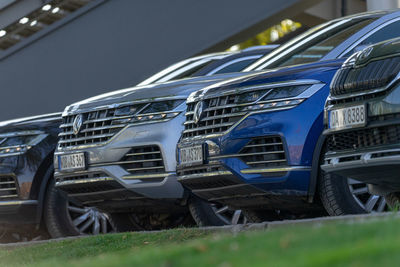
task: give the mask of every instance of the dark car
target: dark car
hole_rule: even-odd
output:
[[[354,55],[346,61],[331,83],[330,94],[325,107],[325,134],[328,144],[324,163],[322,167],[334,188],[346,177],[368,183],[371,191],[377,194],[385,196],[389,204],[393,206],[400,201],[400,182],[398,169],[400,165],[400,89],[399,85],[400,73],[400,37],[380,43],[366,48],[362,51]],[[331,194],[335,201],[339,201],[337,194]]]
[[[63,233],[55,231],[55,224],[61,225],[56,229],[62,229],[71,233],[79,234],[78,226],[88,222],[93,216],[88,215],[98,212],[88,207],[76,206],[54,190],[53,171],[53,154],[58,137],[61,113],[56,113],[8,121],[0,123],[0,235],[1,241],[9,241],[28,240],[40,237],[48,237],[49,233],[52,237],[62,236]],[[85,233],[98,230],[87,227]],[[86,213],[85,218],[81,218],[79,225],[77,219]],[[99,219],[102,215],[106,219],[106,214],[99,214]],[[107,219],[108,228],[110,227]]]

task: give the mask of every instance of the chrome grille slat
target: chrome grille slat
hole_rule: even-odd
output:
[[[15,184],[15,182],[13,181],[8,181],[6,182],[0,182],[0,185],[7,184]]]
[[[16,198],[19,196],[17,194],[14,194],[10,195],[6,195],[0,196],[0,199],[11,198]]]
[[[79,132],[84,133],[86,133],[87,132],[103,130],[112,129],[122,128],[126,126],[124,125],[112,125],[110,126],[106,126],[94,128],[84,129]],[[71,135],[75,134],[71,131],[67,132],[62,132],[57,136],[65,136]]]
[[[59,148],[74,148],[83,145],[99,145],[103,144],[109,140],[123,128],[127,125],[123,123],[119,124],[115,124],[114,121],[127,116],[115,116],[115,112],[116,108],[109,108],[95,111],[86,112],[74,115],[68,115],[63,117],[63,123],[60,127],[62,130],[59,136]],[[74,119],[80,114],[83,118],[82,126],[79,132],[75,135],[73,132],[73,125]]]
[[[83,122],[84,125],[92,123],[103,122],[112,120],[121,119],[129,118],[129,116],[120,116],[118,117],[111,117],[103,118],[92,120],[87,120]]]
[[[204,109],[204,112],[220,110],[223,109],[221,110],[228,108],[232,108],[240,106],[242,107],[244,106],[248,106],[254,103],[249,103],[251,104],[233,104],[221,106],[213,107]]]
[[[186,120],[184,124],[185,128],[183,132],[183,137],[184,139],[212,134],[220,134],[226,131],[241,119],[248,112],[239,111],[236,107],[242,107],[248,105],[248,104],[239,103],[239,99],[235,93],[232,94],[214,97],[203,100],[201,100],[204,104],[205,107],[202,113],[203,117],[196,123],[194,121],[194,113],[195,107],[200,101],[187,103]]]
[[[156,145],[149,145],[145,146],[140,146],[132,148],[119,162],[119,165],[132,175],[137,176],[145,175],[147,177],[154,175],[154,177],[158,177],[160,173],[165,173],[165,169],[163,160],[160,148]]]
[[[185,130],[184,133],[188,133],[198,131],[204,130],[211,129],[215,128],[214,125],[208,125],[210,126],[206,126],[193,129]],[[228,127],[233,125],[235,123],[222,123],[224,124],[220,124],[217,126],[222,127]]]
[[[202,121],[207,121],[220,119],[234,117],[240,117],[244,116],[247,112],[241,112],[237,113],[225,114],[221,115],[213,116],[203,118]],[[184,125],[189,124],[193,124],[194,122],[193,120],[189,120],[184,123]]]
[[[159,154],[162,152],[144,152],[140,153],[128,153],[124,156],[133,156],[144,155],[155,154]]]
[[[61,140],[60,139],[59,144],[63,144],[66,143],[82,141],[95,139],[100,138],[105,138],[113,136],[115,134],[101,134],[103,135],[90,136],[78,138],[73,138],[65,140]]]
[[[284,153],[284,151],[282,150],[280,151],[276,151],[264,152],[248,153],[241,153],[240,156],[244,156],[257,155],[275,154],[278,153]]]
[[[247,162],[245,163],[249,165],[256,164],[270,163],[285,162],[286,162],[286,160],[272,160],[268,161],[259,161]]]
[[[15,187],[12,187],[8,188],[0,188],[0,191],[7,191],[12,190],[16,190],[16,188]]]
[[[255,147],[266,146],[281,145],[283,144],[281,143],[272,143],[268,144],[258,144],[250,145],[246,145],[246,147]]]
[[[266,168],[287,165],[287,162],[284,147],[281,136],[266,136],[264,137],[260,137],[254,138],[245,146],[239,151],[238,156],[244,162],[249,166],[253,168]]]
[[[15,178],[11,176],[0,176],[0,199],[9,199],[16,198],[18,197],[17,186]]]
[[[60,125],[60,128],[66,128],[71,127],[74,125],[71,123],[68,123]]]

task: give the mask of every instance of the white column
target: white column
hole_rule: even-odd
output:
[[[368,11],[381,10],[393,9],[400,8],[400,0],[367,0],[367,9]]]

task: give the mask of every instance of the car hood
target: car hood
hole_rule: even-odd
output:
[[[206,87],[219,81],[237,77],[241,77],[249,75],[249,73],[242,73],[237,73],[221,74],[217,75],[198,77],[179,80],[162,83],[140,86],[114,91],[86,99],[73,104],[67,107],[64,111],[64,115],[69,114],[78,113],[84,110],[90,109],[95,107],[115,105],[122,103],[133,101],[148,100],[149,102],[158,99],[156,98],[174,97],[186,99],[190,93]]]
[[[218,94],[235,89],[239,89],[243,87],[253,86],[263,84],[282,82],[294,81],[302,79],[316,80],[328,84],[330,83],[331,75],[326,76],[320,74],[326,72],[336,72],[341,66],[346,59],[334,59],[336,60],[319,61],[319,62],[300,65],[273,69],[256,73],[252,73],[246,76],[238,77],[216,83],[191,94],[188,100],[190,102],[198,98],[214,94]]]
[[[52,114],[47,114],[29,117],[20,118],[11,120],[4,121],[0,122],[0,133],[6,133],[20,131],[38,130],[49,131],[58,131],[61,120],[61,113],[50,113]]]
[[[394,38],[396,39],[392,39],[384,41],[368,47],[359,52],[355,60],[355,61],[354,65],[358,66],[359,65],[363,65],[367,63],[372,60],[384,58],[388,57],[398,57],[400,53],[400,38]]]

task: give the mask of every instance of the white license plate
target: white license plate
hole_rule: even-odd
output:
[[[180,158],[180,164],[183,165],[192,165],[190,166],[196,165],[203,164],[203,159],[204,161],[203,154],[203,146],[201,145],[195,145],[197,146],[184,147],[180,148],[180,154],[179,152]]]
[[[366,105],[358,105],[356,106],[348,107],[344,108],[331,110],[329,114],[329,129],[335,130],[347,128],[352,127],[360,127],[365,126],[366,122]]]
[[[72,154],[60,155],[58,159],[59,163],[59,168],[61,171],[72,170],[81,170],[86,168],[85,156],[84,153],[74,153],[76,154]]]

